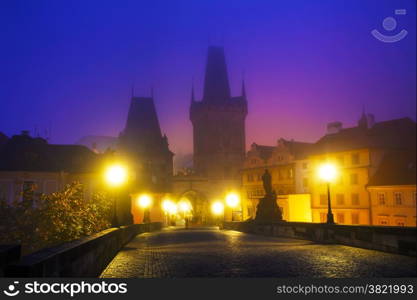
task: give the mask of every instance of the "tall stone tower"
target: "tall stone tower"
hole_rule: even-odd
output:
[[[173,154],[169,149],[167,137],[162,135],[153,99],[152,97],[136,97],[132,96],[125,128],[119,137],[119,149],[129,160],[129,164],[134,165],[135,170],[138,177],[136,187],[154,192],[167,192],[170,188],[170,183],[173,171]]]
[[[193,89],[191,97],[190,118],[193,126],[194,168],[196,173],[209,179],[218,180],[237,180],[239,172],[243,162],[245,154],[245,121],[247,113],[247,102],[244,83],[242,83],[242,92],[241,96],[231,97],[225,57],[223,48],[211,46],[208,49],[203,96],[201,101],[195,101]]]

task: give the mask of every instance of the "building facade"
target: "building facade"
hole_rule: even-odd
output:
[[[253,143],[247,154],[241,174],[242,178],[242,186],[241,190],[243,214],[244,218],[254,218],[256,214],[256,209],[260,199],[264,196],[264,192],[262,180],[262,175],[267,168],[270,173],[272,178],[272,185],[277,194],[277,202],[283,211],[283,219],[289,221],[311,222],[310,196],[307,192],[308,188],[306,181],[306,173],[308,169],[308,164],[307,157],[311,150],[313,145],[309,143],[290,141],[283,139],[279,139],[276,146],[266,146]]]
[[[77,145],[61,145],[49,144],[42,138],[34,138],[30,137],[28,132],[24,131],[21,135],[16,135],[7,140],[0,149],[0,200],[9,203],[16,201],[21,201],[27,191],[32,191],[38,193],[50,194],[63,189],[65,185],[69,184],[76,181],[82,183],[85,188],[85,196],[88,200],[93,193],[103,187],[102,178],[100,175],[102,168],[102,158],[94,153],[86,147]]]
[[[327,134],[315,144],[315,153],[309,156],[311,171],[309,178],[312,201],[313,222],[327,222],[327,185],[318,178],[316,171],[323,162],[331,162],[338,166],[339,173],[335,181],[330,184],[331,201],[335,222],[339,224],[360,225],[369,225],[373,224],[371,197],[367,187],[370,180],[377,171],[384,157],[394,151],[408,149],[415,149],[415,122],[407,118],[375,123],[373,116],[363,114],[356,127],[343,128],[340,122],[329,123]]]
[[[370,180],[367,186],[369,192],[371,203],[371,221],[372,225],[381,226],[416,226],[416,161],[415,152],[396,152],[388,154],[384,157],[378,170]]]

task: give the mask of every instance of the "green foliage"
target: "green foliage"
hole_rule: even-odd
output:
[[[84,194],[84,186],[80,183],[75,182],[68,185],[61,191],[50,194],[45,194],[35,193],[35,188],[25,190],[23,193],[22,201],[16,201],[11,204],[0,201],[0,243],[21,243],[25,253],[36,251],[35,250],[72,240],[95,233],[110,227],[110,222],[112,203],[111,199],[104,193],[100,192],[93,193],[91,199],[85,199]]]

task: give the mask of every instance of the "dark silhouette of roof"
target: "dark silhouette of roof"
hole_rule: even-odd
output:
[[[225,57],[223,47],[210,46],[208,49],[208,53],[206,67],[203,96],[203,101],[215,102],[229,100],[230,98],[230,90]]]
[[[286,147],[291,155],[293,155],[295,159],[302,159],[306,158],[312,152],[314,148],[314,144],[305,142],[301,142],[290,140],[280,139],[280,143]],[[259,145],[253,142],[252,148],[256,149],[262,159],[266,161],[271,158],[273,153],[277,148],[277,146],[273,146]]]
[[[0,133],[0,149],[7,143],[8,139],[8,137],[4,134],[1,132]]]
[[[139,153],[146,153],[150,154],[155,153],[165,153],[169,152],[167,137],[162,135],[153,99],[152,97],[132,97],[125,128],[119,138],[121,148],[125,151]]]
[[[333,134],[327,134],[317,141],[314,152],[318,154],[329,152],[347,151],[355,149],[368,148],[404,149],[415,148],[416,127],[416,123],[409,118],[403,118],[375,123],[372,127],[368,128],[360,126],[342,129],[338,132]]]
[[[282,139],[282,140],[284,144],[289,150],[289,152],[293,155],[295,159],[304,159],[308,157],[308,155],[310,155],[314,149],[314,145],[313,143],[301,142],[292,140],[288,140]]]
[[[94,172],[98,170],[99,156],[94,153],[85,146],[77,145],[59,145],[49,144],[42,138],[33,138],[26,134],[16,135],[9,139],[0,151],[0,171],[21,171],[44,172],[64,172],[77,173]]]
[[[274,146],[258,145],[260,144],[253,143],[252,146],[253,147],[251,150],[254,148],[258,153],[261,158],[265,161],[266,161],[271,157],[273,152],[276,147]]]
[[[383,159],[378,169],[368,182],[368,186],[379,186],[402,185],[416,185],[416,153],[411,151],[407,152],[391,152],[386,154]]]

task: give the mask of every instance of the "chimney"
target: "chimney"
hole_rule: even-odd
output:
[[[327,133],[325,134],[334,134],[340,132],[340,131],[342,128],[342,123],[338,121],[334,122],[332,122],[327,124]]]

